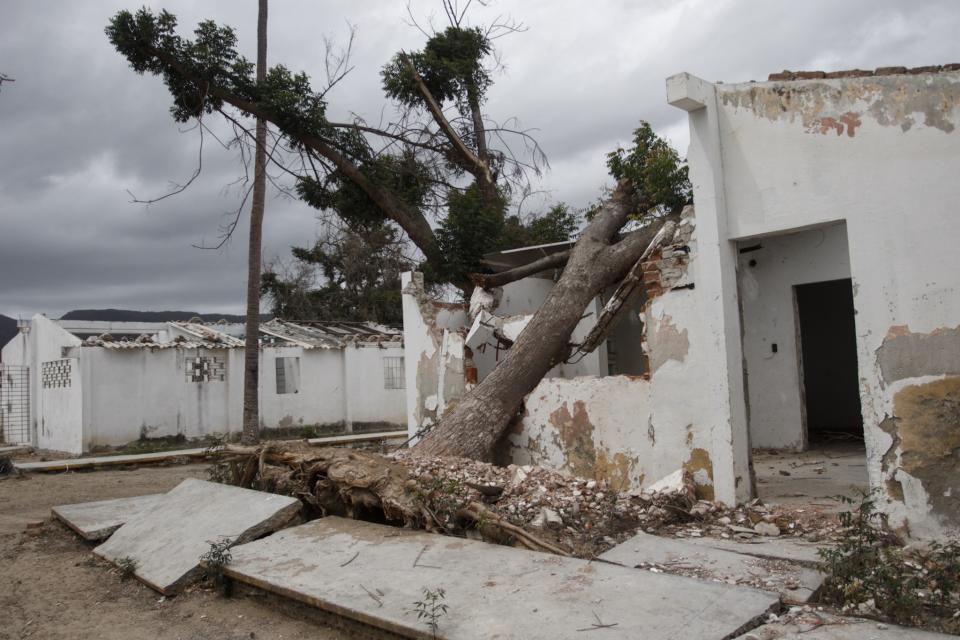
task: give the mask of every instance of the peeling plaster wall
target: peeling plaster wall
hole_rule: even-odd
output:
[[[690,112],[691,134],[690,163],[699,215],[713,215],[724,230],[721,243],[799,230],[845,219],[855,297],[861,390],[870,483],[894,524],[908,526],[913,535],[928,536],[960,528],[953,489],[934,479],[953,465],[959,452],[944,429],[954,408],[944,391],[955,374],[946,354],[956,352],[955,330],[960,324],[960,254],[957,250],[960,159],[960,72],[730,85],[712,85],[683,73],[667,81],[671,103]],[[736,265],[724,248],[710,266],[721,271]],[[887,349],[902,332],[917,336]],[[729,329],[736,329],[737,321],[724,312]]]
[[[525,401],[525,413],[507,437],[505,453],[513,463],[537,464],[585,477],[608,480],[619,488],[642,488],[683,467],[693,474],[700,497],[733,503],[749,494],[750,481],[745,468],[736,466],[725,413],[717,410],[717,390],[722,388],[722,368],[714,349],[715,339],[706,320],[715,301],[701,292],[698,280],[704,275],[699,262],[691,207],[680,226],[680,240],[652,258],[645,270],[645,281],[655,294],[640,313],[646,329],[645,345],[650,361],[650,375],[544,379]]]
[[[464,339],[468,326],[467,305],[446,303],[431,299],[426,292],[422,273],[406,272],[401,276],[404,335],[407,425],[409,437],[414,438],[420,429],[431,426],[466,392]]]
[[[749,425],[752,447],[802,450],[805,444],[799,358],[793,286],[850,277],[846,227],[840,223],[788,235],[765,237],[759,242],[740,242],[739,247],[763,245],[759,249],[740,254],[738,271],[743,323],[743,347],[747,374],[750,412]],[[773,344],[778,346],[775,354],[772,349]]]

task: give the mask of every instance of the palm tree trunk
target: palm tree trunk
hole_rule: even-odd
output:
[[[256,139],[254,179],[249,236],[247,294],[244,360],[244,394],[242,443],[247,444],[259,443],[259,327],[262,226],[265,202],[266,178],[266,122],[258,118],[256,126]],[[266,71],[267,28],[268,0],[259,0],[256,76],[258,83],[265,81]]]

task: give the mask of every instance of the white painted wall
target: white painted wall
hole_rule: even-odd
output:
[[[421,429],[433,426],[442,415],[448,403],[459,398],[467,388],[464,378],[464,340],[468,322],[466,306],[443,303],[429,299],[424,288],[423,275],[416,272],[406,272],[401,275],[405,360],[407,426],[409,436],[412,440]]]
[[[261,350],[260,375],[260,399],[261,425],[266,428],[291,427],[302,425],[320,425],[342,423],[346,420],[346,387],[344,381],[343,351],[336,349],[305,349],[298,347],[268,347]],[[301,388],[297,394],[277,394],[276,381],[276,357],[299,357]],[[242,362],[242,350],[238,355]]]
[[[361,423],[386,423],[390,425],[406,425],[406,388],[390,389],[385,388],[384,358],[404,358],[404,348],[400,346],[383,347],[371,344],[369,345],[347,346],[343,351],[345,359],[347,394],[347,420],[352,426]]]
[[[750,439],[753,447],[801,450],[806,446],[802,413],[802,395],[793,286],[850,277],[846,229],[843,224],[832,224],[827,226],[791,234],[765,237],[760,241],[739,243],[740,247],[762,245],[761,249],[740,254],[738,271],[743,323],[743,349],[746,365],[750,412]],[[778,345],[776,354],[772,349],[773,344]]]
[[[870,483],[883,497],[883,506],[895,524],[909,524],[914,535],[934,535],[959,525],[931,513],[931,497],[920,480],[902,470],[902,450],[881,424],[894,415],[893,397],[904,384],[921,383],[929,376],[893,383],[884,379],[876,358],[885,338],[907,327],[913,333],[927,334],[960,326],[960,254],[957,250],[960,159],[960,72],[847,79],[713,85],[683,73],[668,80],[669,102],[690,112],[691,146],[688,155],[701,230],[706,220],[715,220],[718,251],[702,257],[721,278],[715,287],[723,320],[733,402],[741,374],[738,320],[726,303],[736,288],[726,275],[737,267],[731,241],[761,237],[846,220],[850,266],[854,284],[861,390]],[[737,410],[729,411],[734,434],[739,431],[746,418]],[[902,488],[902,497],[889,491],[892,480]]]
[[[187,381],[187,359],[199,356],[222,358],[226,366],[232,350],[224,349],[109,349],[101,347],[82,347],[79,352],[84,374],[84,400],[83,404],[85,448],[122,445],[141,438],[183,435],[189,439],[240,430],[241,423],[231,424],[228,419],[230,384],[242,387],[242,380],[231,380],[232,371],[227,367],[226,381],[194,382]]]
[[[60,358],[46,362],[70,371],[65,376],[69,381],[67,386],[45,386],[41,379],[40,398],[40,408],[36,438],[36,445],[42,449],[80,453],[83,449],[82,396],[82,377],[80,372],[78,358]]]
[[[750,480],[745,464],[737,467],[730,442],[729,415],[717,409],[724,371],[718,360],[716,336],[711,320],[716,301],[700,283],[707,276],[699,259],[700,246],[691,216],[681,223],[676,245],[690,247],[690,258],[686,274],[672,286],[681,287],[693,284],[695,288],[674,288],[653,299],[642,312],[651,370],[648,377],[611,376],[544,379],[525,401],[525,416],[508,438],[508,456],[516,463],[534,463],[584,476],[611,480],[615,485],[642,488],[683,467],[693,472],[703,494],[731,504],[749,494]]]

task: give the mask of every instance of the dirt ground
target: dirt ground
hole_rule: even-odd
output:
[[[53,474],[37,474],[0,479],[0,640],[41,639],[82,639],[127,640],[146,638],[161,640],[324,639],[365,637],[367,632],[338,628],[320,613],[255,592],[241,592],[228,599],[207,587],[195,587],[175,598],[165,598],[134,580],[123,580],[111,566],[92,556],[93,545],[84,542],[49,516],[51,506],[168,491],[187,477],[205,478],[205,463],[160,467]],[[43,526],[27,528],[42,520]]]

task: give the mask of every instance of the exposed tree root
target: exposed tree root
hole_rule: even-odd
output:
[[[307,517],[336,515],[462,536],[467,528],[479,531],[484,540],[567,556],[569,552],[504,519],[478,502],[462,502],[452,490],[441,483],[423,484],[414,477],[403,461],[364,451],[342,448],[316,448],[297,443],[256,447],[228,446],[223,449],[212,474],[213,479],[233,485],[297,497],[305,504]]]

